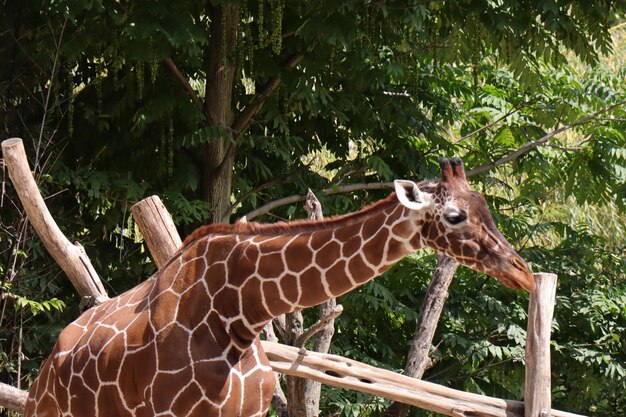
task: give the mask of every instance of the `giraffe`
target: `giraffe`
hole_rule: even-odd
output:
[[[145,416],[264,416],[268,410],[275,382],[269,362],[260,345],[259,335],[265,324],[278,315],[317,304],[350,291],[379,275],[407,254],[425,246],[441,251],[473,269],[489,274],[511,288],[534,291],[534,281],[529,268],[497,229],[482,196],[470,190],[460,159],[440,159],[442,176],[439,182],[424,181],[418,184],[404,180],[394,181],[395,192],[388,197],[358,212],[317,222],[302,221],[264,225],[253,223],[203,226],[189,236],[178,253],[152,277],[134,288],[87,311],[64,329],[29,393],[25,413],[26,417]]]

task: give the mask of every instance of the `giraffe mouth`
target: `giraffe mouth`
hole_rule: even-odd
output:
[[[517,290],[523,290],[532,291],[531,289],[523,286],[519,283],[515,281],[501,278],[500,280],[506,287]]]
[[[500,277],[497,277],[504,285],[510,288],[518,290],[525,290],[529,292],[533,292],[536,286],[532,272],[524,261],[516,253],[507,260],[503,273]]]

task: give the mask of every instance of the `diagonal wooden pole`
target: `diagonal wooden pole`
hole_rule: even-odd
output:
[[[108,299],[107,295],[102,283],[83,248],[79,243],[73,244],[65,237],[51,215],[40,193],[29,166],[22,140],[18,138],[13,138],[2,141],[2,152],[14,187],[25,210],[29,221],[51,255],[64,271],[80,295],[87,300],[87,304],[97,304]]]

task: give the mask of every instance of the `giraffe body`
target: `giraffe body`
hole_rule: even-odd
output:
[[[298,222],[273,225],[244,224],[207,226],[192,234],[177,255],[152,278],[123,294],[87,311],[63,331],[30,392],[24,415],[46,417],[69,416],[264,416],[268,409],[275,382],[268,360],[261,348],[258,337],[264,325],[281,314],[314,305],[352,290],[379,275],[407,254],[426,245],[443,251],[469,266],[492,275],[511,287],[533,289],[530,271],[495,228],[484,201],[469,191],[460,162],[445,160],[442,164],[443,178],[439,183],[396,182],[396,193],[360,212],[320,222]],[[485,206],[477,211],[472,206],[478,202]]]

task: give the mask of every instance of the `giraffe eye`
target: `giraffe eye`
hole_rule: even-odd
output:
[[[457,225],[463,222],[467,219],[467,215],[464,211],[458,210],[454,210],[445,214],[444,216],[447,222],[453,225]]]

